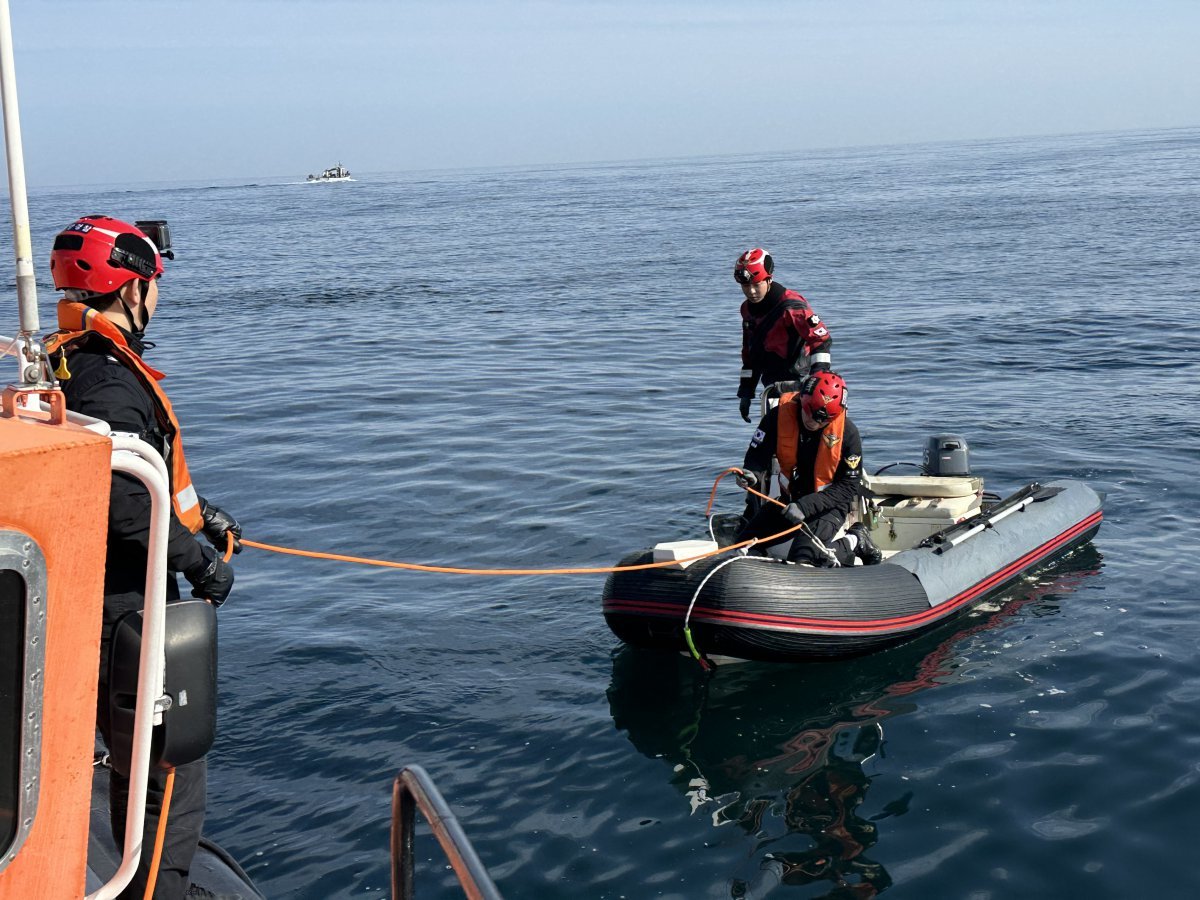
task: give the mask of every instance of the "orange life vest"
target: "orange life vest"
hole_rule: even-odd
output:
[[[802,427],[800,402],[792,402],[797,393],[786,393],[781,396],[778,405],[776,455],[782,476],[787,479],[790,487],[791,476],[798,463],[798,452]],[[845,417],[843,413],[826,425],[821,433],[814,466],[814,482],[817,491],[823,490],[831,484],[841,460]]]
[[[46,339],[45,346],[49,353],[60,352],[64,354],[59,373],[60,378],[70,378],[68,369],[64,366],[74,344],[91,335],[99,335],[107,344],[107,352],[133,373],[151,397],[158,423],[166,437],[173,507],[178,520],[194,534],[202,530],[203,522],[198,499],[187,468],[181,437],[181,428],[165,393],[157,384],[165,375],[151,367],[130,347],[121,331],[98,311],[82,303],[61,300],[57,308],[60,330]]]

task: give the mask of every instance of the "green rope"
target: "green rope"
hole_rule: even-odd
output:
[[[706,661],[701,655],[697,649],[691,633],[690,626],[684,625],[683,634],[687,645],[694,659],[703,667],[707,670],[708,665]]]

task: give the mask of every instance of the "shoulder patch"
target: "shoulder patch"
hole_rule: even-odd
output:
[[[813,313],[808,318],[809,324],[815,326],[819,324],[821,320],[817,314]]]
[[[857,469],[861,462],[861,455],[853,455],[845,457],[846,466],[851,469]]]
[[[749,446],[756,447],[760,445],[765,438],[765,433],[760,429],[755,431]]]

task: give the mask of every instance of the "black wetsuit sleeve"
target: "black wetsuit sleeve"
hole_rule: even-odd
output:
[[[742,366],[737,394],[739,398],[754,398],[761,374],[761,367],[756,368],[754,355],[751,347],[752,331],[753,333],[752,322],[743,315],[742,322],[742,343],[741,354]]]
[[[862,447],[860,434],[852,421],[847,420],[843,432],[843,449],[833,480],[825,490],[809,494],[797,501],[807,518],[813,518],[833,509],[850,510],[862,489]]]
[[[742,467],[746,471],[753,472],[758,478],[758,490],[763,493],[768,493],[766,481],[771,468],[771,461],[775,451],[777,429],[778,407],[772,407],[762,419],[746,451]]]
[[[142,483],[131,476],[114,472],[109,512],[109,532],[111,537],[148,549],[150,516],[150,495]],[[168,531],[167,562],[169,571],[186,573],[195,572],[205,564],[200,543],[177,518],[172,510]]]
[[[106,421],[114,431],[132,434],[146,440],[157,428],[151,401],[133,374],[115,361],[89,378],[86,372],[80,383],[68,387],[69,407],[78,412]],[[144,485],[131,475],[113,473],[109,509],[109,539],[148,548],[150,517],[150,495]],[[169,570],[186,573],[205,563],[199,542],[178,519],[172,508],[168,533],[167,561]]]

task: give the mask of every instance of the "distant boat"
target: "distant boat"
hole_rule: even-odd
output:
[[[339,163],[336,166],[325,169],[318,177],[311,174],[307,176],[306,181],[310,183],[323,182],[353,181],[350,171]]]

